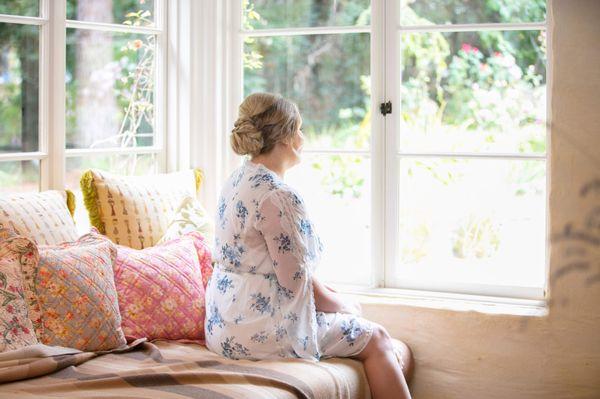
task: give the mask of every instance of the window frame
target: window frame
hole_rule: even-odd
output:
[[[546,293],[548,262],[548,247],[547,238],[545,243],[544,270],[545,280],[543,286],[493,285],[489,284],[458,282],[454,283],[438,282],[419,279],[394,278],[394,273],[399,264],[399,206],[402,193],[399,191],[400,177],[399,163],[403,159],[420,157],[495,160],[544,160],[546,167],[546,176],[544,209],[545,221],[544,230],[548,238],[549,157],[550,141],[549,123],[550,117],[550,106],[551,54],[550,35],[547,34],[546,87],[546,131],[547,149],[545,154],[488,153],[421,151],[410,152],[400,150],[399,139],[401,133],[398,112],[387,115],[385,119],[386,158],[386,206],[387,222],[385,236],[386,257],[385,262],[385,286],[390,288],[489,296],[540,300],[544,298]],[[385,71],[385,101],[390,101],[398,107],[401,102],[400,93],[401,81],[399,45],[396,45],[399,35],[405,33],[458,32],[467,32],[529,30],[549,31],[551,14],[547,11],[545,22],[525,23],[495,23],[415,25],[407,26],[401,24],[401,11],[397,1],[384,1],[385,10],[386,43],[392,43],[386,48]],[[550,9],[548,0],[546,10]]]
[[[545,22],[527,23],[493,23],[411,26],[401,26],[397,0],[371,0],[371,23],[367,26],[349,26],[288,28],[277,28],[246,31],[242,26],[242,0],[236,0],[226,12],[233,32],[228,40],[230,50],[228,56],[230,88],[228,92],[228,109],[225,115],[227,121],[235,120],[237,108],[243,97],[243,41],[245,37],[276,36],[369,32],[371,39],[371,137],[370,148],[365,151],[334,149],[304,149],[305,154],[358,154],[368,156],[371,162],[371,236],[372,281],[363,286],[337,284],[343,291],[358,292],[388,293],[395,296],[408,292],[423,292],[464,295],[476,297],[498,297],[531,301],[544,300],[546,293],[549,256],[548,242],[546,238],[544,266],[545,280],[543,287],[528,287],[457,283],[445,283],[441,284],[419,280],[409,281],[394,280],[394,271],[399,261],[398,229],[399,225],[399,159],[414,157],[446,157],[488,159],[544,160],[546,165],[545,230],[548,238],[548,222],[550,126],[551,48],[551,34],[546,35],[547,58],[546,63],[546,131],[547,149],[545,154],[468,153],[418,152],[400,152],[398,144],[399,125],[397,111],[384,116],[379,112],[379,104],[390,100],[394,104],[400,104],[399,90],[401,77],[399,73],[397,38],[400,32],[443,32],[501,30],[542,30],[548,32],[551,25],[550,0],[547,1],[547,13]],[[225,170],[232,171],[239,163],[239,157],[231,156]]]
[[[68,20],[66,14],[66,0],[39,0],[39,17],[31,17],[0,14],[0,22],[16,23],[39,26],[39,124],[38,129],[39,147],[37,152],[8,153],[0,154],[0,162],[7,161],[38,160],[40,173],[38,189],[42,191],[52,189],[61,190],[65,189],[66,159],[90,155],[136,154],[155,154],[159,171],[175,170],[178,166],[173,163],[167,164],[169,140],[176,144],[177,138],[167,134],[167,56],[168,46],[167,23],[168,9],[166,0],[155,0],[154,16],[156,21],[152,27],[136,27],[113,23],[104,23]],[[154,141],[153,146],[133,148],[84,149],[66,149],[66,85],[65,81],[66,63],[66,33],[68,28],[99,30],[109,32],[152,34],[156,35],[155,74],[155,112]],[[177,95],[177,90],[171,90]]]

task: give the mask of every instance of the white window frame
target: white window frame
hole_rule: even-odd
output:
[[[400,30],[404,32],[440,32],[498,30],[543,30],[548,32],[551,25],[550,0],[548,0],[546,21],[539,23],[493,23],[414,26],[399,26],[398,0],[371,0],[371,26],[351,26],[265,29],[246,31],[242,29],[242,0],[229,2],[225,12],[230,34],[227,40],[229,50],[226,55],[228,81],[232,82],[227,91],[227,111],[222,114],[229,127],[237,114],[237,108],[243,97],[243,75],[242,54],[244,37],[275,36],[368,32],[371,36],[371,95],[372,126],[370,148],[366,151],[327,149],[304,149],[306,154],[357,154],[369,156],[371,164],[372,281],[364,287],[340,285],[344,291],[382,295],[422,295],[429,293],[434,296],[458,295],[461,299],[467,297],[479,302],[484,298],[495,298],[513,303],[516,299],[528,304],[541,305],[546,294],[546,287],[487,286],[482,284],[436,284],[425,281],[395,281],[392,276],[399,259],[398,231],[399,181],[399,158],[420,156],[495,159],[544,160],[546,164],[546,197],[545,202],[546,228],[548,232],[548,204],[550,131],[546,128],[547,148],[546,154],[515,154],[493,153],[489,154],[469,153],[416,152],[412,153],[395,151],[398,147],[398,111],[384,117],[379,110],[379,104],[390,100],[397,108],[400,103],[399,87],[397,35]],[[547,35],[547,62],[546,66],[547,98],[547,120],[550,120],[551,50],[549,33]],[[223,164],[225,176],[239,164],[239,158],[229,155],[229,162]],[[548,271],[548,245],[546,240],[545,270]]]
[[[36,25],[40,27],[39,54],[39,148],[37,152],[0,154],[0,161],[40,160],[39,190],[55,189],[60,190],[65,189],[66,158],[93,155],[136,154],[154,154],[157,158],[159,171],[174,170],[180,167],[176,160],[181,159],[183,164],[189,163],[189,157],[179,153],[169,156],[167,138],[172,141],[172,147],[178,147],[180,134],[167,135],[167,51],[181,45],[178,41],[168,46],[167,22],[168,12],[166,0],[155,0],[154,27],[136,27],[119,24],[66,20],[66,0],[39,0],[39,17],[30,17],[11,15],[0,15],[0,22]],[[156,35],[155,74],[155,121],[153,146],[133,148],[84,149],[66,149],[65,105],[66,99],[65,81],[66,61],[66,30],[69,28],[101,30],[99,31],[150,34]],[[173,97],[181,96],[177,87],[168,93]],[[175,22],[170,25],[176,27],[179,13],[172,18]],[[172,74],[172,80],[178,78],[176,69]],[[183,0],[183,7],[188,6],[189,0]]]
[[[385,235],[385,283],[387,287],[438,292],[447,292],[474,295],[541,300],[545,298],[546,286],[507,286],[467,283],[439,283],[418,279],[394,278],[396,267],[400,264],[398,235],[399,229],[399,208],[401,193],[399,189],[399,164],[401,159],[423,157],[495,160],[531,160],[546,161],[546,193],[544,214],[548,217],[548,193],[549,181],[548,154],[550,146],[550,132],[546,127],[547,150],[545,154],[487,153],[455,152],[434,152],[430,151],[414,152],[404,152],[400,150],[398,139],[401,133],[398,112],[393,112],[385,117],[386,163],[386,208],[387,220]],[[398,107],[401,102],[400,94],[401,77],[399,73],[401,67],[399,50],[400,46],[396,45],[399,34],[405,33],[506,31],[513,30],[538,30],[548,32],[549,21],[551,17],[549,11],[545,22],[533,23],[494,23],[429,25],[421,26],[404,26],[400,24],[401,14],[397,1],[385,1],[385,11],[386,43],[390,43],[385,52],[385,101],[390,101]],[[550,82],[551,55],[550,36],[546,34],[547,42],[546,82]],[[550,111],[549,90],[547,84],[546,93],[547,98],[546,115],[548,120]],[[548,246],[546,242],[545,259],[544,270],[548,270]],[[548,223],[546,219],[545,231],[548,238]],[[542,267],[542,265],[535,265],[532,267]],[[547,10],[551,9],[548,3]]]

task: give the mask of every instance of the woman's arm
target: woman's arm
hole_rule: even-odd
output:
[[[329,313],[333,313],[337,312],[342,313],[350,313],[360,315],[361,311],[359,304],[344,300],[342,297],[330,289],[317,279],[313,277],[313,289],[315,301],[315,306],[318,311]]]

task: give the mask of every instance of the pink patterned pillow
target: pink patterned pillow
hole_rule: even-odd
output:
[[[30,239],[16,235],[11,230],[0,228],[0,326],[0,352],[11,350],[38,343],[33,324],[31,320],[32,316],[28,308],[21,271],[24,264],[38,264],[38,250]]]
[[[37,264],[25,264],[22,269],[28,297],[30,312],[39,307],[41,326],[34,325],[38,337],[43,344],[70,347],[85,351],[100,351],[114,349],[124,345],[126,341],[121,326],[117,295],[114,283],[112,267],[116,256],[116,249],[110,240],[96,233],[89,233],[75,241],[52,246],[38,246],[39,260]],[[39,315],[33,314],[34,321]]]
[[[122,317],[122,329],[129,340],[137,338],[204,341],[204,329],[205,307],[204,301],[206,284],[212,272],[210,253],[201,234],[197,232],[192,232],[160,245],[140,250],[118,246],[118,253],[114,268],[115,281],[119,298],[119,305]]]

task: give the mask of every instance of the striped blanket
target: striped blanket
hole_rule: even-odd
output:
[[[331,359],[316,363],[305,360],[288,359],[267,361],[229,360],[208,351],[204,346],[167,341],[136,342],[123,350],[104,354],[81,352],[66,348],[58,348],[39,345],[0,354],[0,398],[44,398],[61,397],[75,398],[102,397],[153,398],[324,398],[369,398],[370,394],[362,366],[358,361],[347,359]]]

